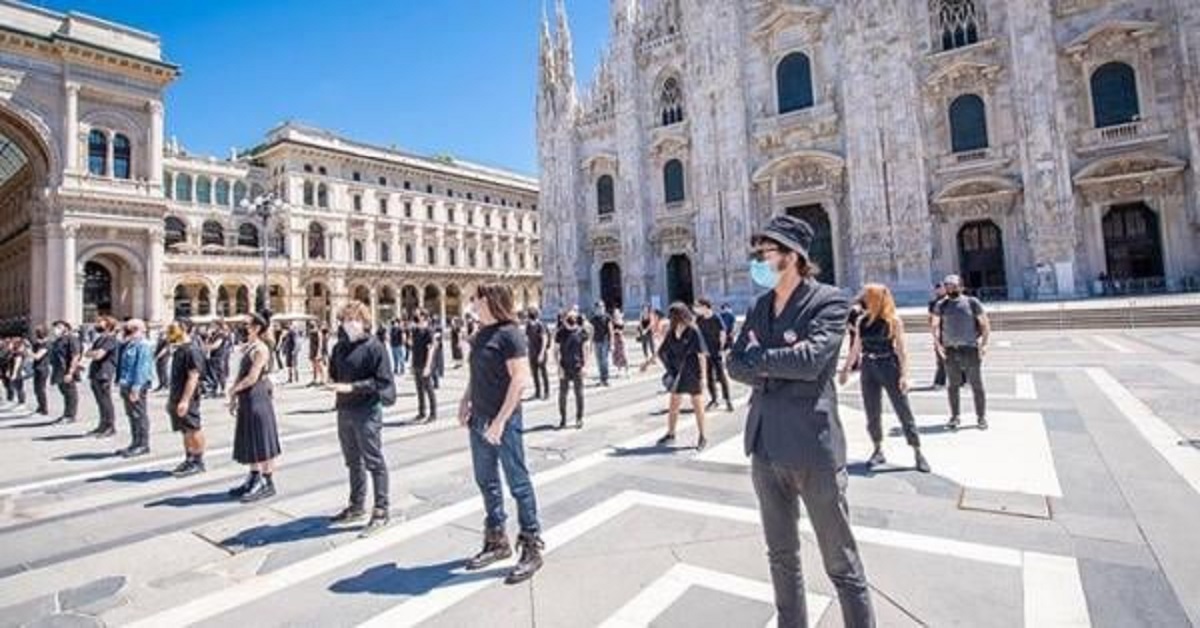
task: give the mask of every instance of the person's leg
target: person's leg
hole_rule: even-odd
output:
[[[543,358],[540,362],[539,367],[543,383],[544,398],[548,399],[550,395],[550,381],[547,361]]]
[[[798,531],[799,501],[791,476],[793,472],[771,465],[754,456],[751,461],[752,483],[757,497],[773,587],[779,628],[791,628],[807,625],[807,613],[803,574],[800,559],[800,539]]]
[[[135,403],[130,398],[130,390],[126,388],[122,388],[119,392],[124,412],[126,415],[129,425],[129,430],[131,439],[128,448],[131,450],[140,447],[139,434],[137,422]],[[92,386],[95,387],[95,382]]]
[[[470,444],[474,477],[484,503],[485,517],[485,525],[488,530],[503,530],[506,520],[501,482],[499,472],[499,448],[486,441],[481,432],[485,429],[473,416],[470,428]]]
[[[890,360],[879,365],[879,369],[882,376],[882,384],[888,395],[890,402],[900,421],[907,443],[914,448],[920,448],[920,440],[908,395],[900,390],[900,374],[897,362]]]
[[[845,627],[870,628],[876,625],[867,580],[850,524],[849,508],[844,495],[848,478],[845,469],[834,470],[811,470],[803,473],[800,485],[800,494],[813,528],[827,574],[837,590]]]
[[[981,360],[977,349],[973,349],[965,355],[966,367],[966,375],[972,390],[974,405],[977,419],[982,419],[986,418],[986,394],[983,382],[981,370]]]
[[[18,403],[22,405],[26,405],[25,383],[25,379],[22,377],[18,377],[13,380],[13,385],[15,390]]]
[[[358,513],[364,510],[366,487],[366,473],[360,441],[360,434],[353,418],[349,416],[338,416],[337,423],[339,440],[345,464],[348,470],[349,489],[348,508]]]
[[[962,366],[958,351],[954,349],[946,349],[945,361],[947,380],[947,392],[951,413],[951,421],[957,421],[960,415],[960,390],[963,380],[963,375]]]
[[[538,370],[537,357],[531,354],[528,356],[528,360],[535,387],[535,399],[540,399],[542,395],[542,384]]]
[[[572,378],[575,399],[576,419],[577,426],[582,426],[584,411],[584,390],[583,373],[581,371],[574,374]]]
[[[358,422],[359,438],[363,460],[367,470],[371,475],[374,494],[374,510],[378,513],[382,513],[386,516],[390,506],[389,493],[389,476],[382,443],[382,409],[377,407],[365,421]]]
[[[425,379],[423,375],[418,369],[414,368],[414,382],[416,389],[418,400],[418,417],[426,417],[426,386],[424,382]]]
[[[709,407],[715,407],[718,402],[717,389],[718,383],[715,376],[716,366],[714,360],[710,359],[706,361],[706,378],[710,400]]]
[[[941,386],[945,386],[946,382],[946,367],[944,358],[939,353],[938,355],[935,349],[936,369],[933,385],[936,387]]]
[[[707,443],[705,425],[705,411],[703,398],[703,394],[691,395],[691,401],[696,421],[698,432],[698,440],[699,448],[703,449]]]
[[[522,431],[522,419],[520,415],[514,415],[506,426],[498,453],[499,459],[512,497],[517,505],[519,525],[522,533],[537,535],[540,531],[535,492],[525,460]]]
[[[91,380],[89,386],[96,402],[98,415],[98,421],[94,432],[102,432],[116,428],[111,424],[108,410],[105,403],[106,398],[111,405],[111,391],[107,388],[106,383],[98,380]]]
[[[428,395],[429,409],[429,417],[431,421],[437,418],[438,411],[437,406],[437,383],[429,378],[426,378],[426,390]]]
[[[597,355],[597,359],[601,383],[606,385],[609,380],[609,354],[610,346],[608,342],[600,342],[596,343]]]
[[[572,383],[572,379],[569,374],[565,373],[560,378],[559,382],[558,399],[558,406],[560,418],[560,428],[565,427],[567,420],[567,408],[568,386]]]
[[[47,382],[48,377],[44,372],[36,371],[34,378],[34,395],[37,403],[36,413],[42,415],[48,415]]]
[[[883,439],[881,419],[882,409],[882,395],[881,384],[879,380],[875,360],[863,360],[860,378],[860,387],[864,410],[867,420],[867,430],[877,453],[880,449]]]
[[[134,412],[131,418],[131,430],[136,429],[137,438],[136,439],[142,447],[150,448],[150,427],[149,418],[147,410],[147,396],[149,392],[148,386],[138,390],[138,400],[132,404]]]
[[[730,392],[730,383],[727,370],[724,363],[724,357],[718,356],[710,360],[715,366],[715,371],[719,378],[723,398],[727,406],[731,406],[732,402]]]
[[[677,426],[678,418],[682,400],[680,394],[676,393],[671,393],[669,397],[668,428],[667,434],[671,435],[675,435]]]

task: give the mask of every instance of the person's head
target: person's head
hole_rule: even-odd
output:
[[[194,327],[189,319],[177,319],[168,325],[165,332],[167,341],[172,344],[178,344],[190,341],[190,337]]]
[[[752,280],[761,287],[771,289],[782,279],[797,281],[818,276],[820,268],[809,259],[809,251],[814,235],[813,229],[807,222],[789,215],[776,216],[762,231],[753,236],[751,240],[752,249],[751,276]]]
[[[367,305],[359,301],[350,301],[339,310],[338,318],[349,339],[354,342],[367,336],[372,325],[371,314]]]
[[[490,325],[497,322],[508,323],[515,321],[512,291],[508,286],[497,283],[480,285],[476,292],[476,301],[481,322],[485,325]]]
[[[689,325],[693,323],[694,319],[691,309],[684,302],[675,302],[669,308],[670,326],[672,331],[676,330],[680,327]]]
[[[541,314],[540,310],[536,307],[529,307],[527,311],[527,317],[530,321],[535,322],[540,320]]]
[[[269,334],[270,324],[266,317],[259,313],[250,313],[247,327],[248,337],[252,340],[265,340]]]
[[[71,332],[71,324],[63,320],[59,320],[52,323],[52,328],[56,336],[68,334]]]
[[[723,303],[721,306],[720,311],[723,313],[731,313],[732,311],[732,307],[730,303]]]
[[[623,316],[623,311],[619,308],[615,308],[612,313],[612,317],[615,324],[623,324],[624,321]]]
[[[413,324],[420,328],[424,328],[428,326],[429,320],[429,315],[424,309],[417,309],[413,315]]]
[[[34,335],[35,339],[40,340],[45,340],[48,335],[48,331],[45,325],[38,324],[34,329]]]
[[[942,283],[945,291],[945,294],[951,297],[956,297],[961,294],[962,286],[961,278],[957,274],[946,275]]]
[[[97,318],[95,325],[97,332],[105,334],[112,333],[117,330],[117,320],[110,316],[104,315]]]
[[[889,325],[889,337],[893,337],[896,329],[895,322],[897,318],[895,301],[892,294],[887,286],[877,283],[866,284],[859,297],[864,315],[870,323],[881,319]]]
[[[145,322],[141,319],[135,318],[130,318],[124,324],[124,332],[127,337],[133,339],[140,339],[145,336],[146,326]]]
[[[697,315],[704,317],[710,316],[713,312],[712,303],[710,299],[706,298],[700,298],[696,304],[696,311]]]

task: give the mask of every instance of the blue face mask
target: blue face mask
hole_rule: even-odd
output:
[[[752,281],[757,285],[766,289],[774,289],[779,281],[779,274],[768,262],[755,260],[750,262],[750,273]]]

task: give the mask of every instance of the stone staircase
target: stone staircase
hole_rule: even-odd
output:
[[[1107,329],[1130,329],[1164,327],[1200,327],[1200,294],[1116,299],[1102,299],[1045,304],[1039,303],[1011,303],[989,304],[989,317],[994,331]],[[914,332],[929,331],[925,309],[906,308],[900,311],[907,331]]]

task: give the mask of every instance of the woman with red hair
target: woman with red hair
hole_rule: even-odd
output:
[[[868,470],[886,463],[882,448],[882,392],[886,389],[894,411],[899,417],[906,440],[915,451],[915,468],[922,473],[930,473],[930,466],[922,454],[916,424],[907,395],[909,388],[908,371],[903,322],[897,315],[894,299],[889,289],[881,284],[867,284],[859,298],[863,311],[855,324],[857,333],[853,334],[850,351],[839,374],[839,383],[844,385],[848,379],[851,366],[857,363],[861,364],[861,392],[868,424],[868,431],[874,443],[874,450],[867,463]]]

